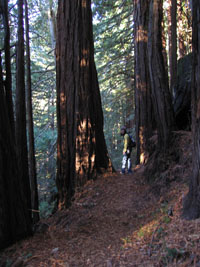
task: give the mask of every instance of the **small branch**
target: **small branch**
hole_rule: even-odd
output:
[[[40,211],[39,210],[29,209],[31,211],[36,213],[40,213]]]

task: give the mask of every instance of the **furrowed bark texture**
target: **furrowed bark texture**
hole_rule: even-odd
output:
[[[89,179],[94,178],[98,172],[111,169],[111,166],[106,147],[103,131],[103,116],[97,76],[94,60],[94,54],[92,24],[91,4],[91,0],[60,0],[58,4],[58,18],[57,23],[58,27],[56,56],[57,68],[57,104],[58,136],[57,179],[57,184],[59,195],[59,207],[68,206],[74,193],[76,186],[81,185]]]
[[[152,94],[152,98],[156,122],[158,133],[158,144],[159,150],[164,150],[168,147],[170,138],[171,132],[174,126],[174,117],[172,104],[171,97],[169,90],[167,74],[166,72],[162,50],[162,33],[161,29],[162,17],[162,0],[151,0],[150,3],[149,28],[148,37],[148,50],[149,68],[151,84]]]
[[[152,134],[154,124],[153,109],[151,97],[151,91],[150,78],[148,64],[148,53],[147,49],[148,33],[148,28],[149,8],[150,0],[134,0],[135,8],[134,22],[135,28],[135,82],[136,116],[136,129],[137,151],[137,163],[145,163],[148,159],[148,141]]]

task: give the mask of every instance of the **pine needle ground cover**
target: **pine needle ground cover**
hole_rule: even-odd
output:
[[[168,167],[169,176],[177,177],[168,184],[164,179],[152,184],[146,182],[143,172],[144,168],[136,166],[133,175],[121,175],[117,173],[113,175],[101,177],[94,181],[89,181],[81,190],[77,191],[72,205],[67,211],[59,211],[47,219],[40,222],[40,226],[33,237],[17,243],[0,253],[0,266],[15,266],[14,264],[21,263],[17,266],[117,266],[190,266],[199,264],[200,258],[199,249],[200,245],[199,240],[200,220],[186,221],[181,218],[182,203],[188,189],[187,180],[192,170],[187,165],[191,160],[191,140],[189,132],[180,132],[177,147],[181,152],[179,162]]]

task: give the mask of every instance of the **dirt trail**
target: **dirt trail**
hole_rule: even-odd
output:
[[[142,168],[137,167],[132,175],[121,175],[117,173],[100,177],[94,181],[89,181],[81,190],[75,194],[75,199],[70,209],[57,212],[49,218],[40,222],[40,227],[34,236],[19,242],[0,253],[0,267],[9,266],[15,267],[20,266],[39,267],[51,266],[80,267],[132,267],[137,266],[141,267],[160,266],[191,266],[199,262],[200,267],[200,257],[199,253],[200,245],[199,241],[200,237],[200,220],[196,221],[185,221],[181,219],[182,195],[187,193],[188,187],[180,178],[173,179],[171,183],[166,183],[165,179],[158,180],[158,183],[148,184],[145,181]],[[183,170],[183,166],[176,165],[169,170],[169,174],[174,177],[173,171],[179,169]],[[173,216],[169,217],[168,212],[169,208],[173,208]],[[184,165],[189,161],[184,156]],[[186,172],[191,171],[189,168],[185,168]]]
[[[192,172],[191,155],[192,148],[191,133],[182,131],[175,133],[177,143],[176,148],[176,155],[168,163],[168,157],[158,161],[158,170],[162,169],[164,162],[167,168],[155,174],[153,184],[146,184],[142,167],[137,167],[132,175],[121,175],[117,173],[100,177],[94,181],[89,181],[81,190],[75,194],[75,199],[70,209],[56,213],[46,220],[41,221],[38,229],[34,236],[13,245],[0,253],[0,267],[21,267],[25,266],[34,267],[56,266],[75,267],[132,267],[137,266],[141,267],[184,266],[200,266],[200,220],[188,221],[181,219],[183,196],[187,195],[189,178]]]
[[[12,247],[6,252],[19,260],[23,254],[23,266],[104,266],[108,267],[115,266],[139,266],[134,264],[134,252],[125,245],[130,242],[133,232],[138,230],[141,225],[151,220],[152,206],[155,210],[155,202],[149,192],[149,186],[144,184],[144,182],[139,171],[135,171],[132,175],[121,175],[118,173],[108,176],[99,178],[95,181],[91,181],[86,184],[82,190],[82,192],[76,193],[76,197],[72,206],[69,210],[55,213],[52,217],[45,221],[49,226],[48,230],[44,233],[38,233],[32,238],[22,241]]]

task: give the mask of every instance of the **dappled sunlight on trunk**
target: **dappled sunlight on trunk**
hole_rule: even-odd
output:
[[[76,141],[76,174],[79,178],[77,182],[79,186],[80,185],[87,181],[88,179],[92,178],[94,174],[95,160],[95,136],[90,122],[89,119],[86,119],[81,122],[80,123],[78,127]]]
[[[64,203],[64,207],[70,205],[71,199],[77,187],[82,185],[89,179],[95,178],[97,173],[103,171],[110,171],[110,163],[104,137],[103,128],[103,115],[98,82],[94,58],[94,50],[93,41],[91,3],[89,0],[79,0],[77,1],[71,0],[66,3],[61,1],[58,8],[58,30],[56,55],[57,61],[57,96],[58,126],[58,137],[57,184],[59,195],[59,202]]]
[[[136,32],[136,40],[137,44],[139,42],[143,42],[147,43],[148,39],[148,33],[146,29],[145,30],[143,25],[139,25],[139,27]]]

